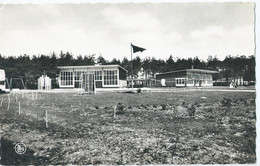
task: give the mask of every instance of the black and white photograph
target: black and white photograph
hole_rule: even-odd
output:
[[[44,1],[9,1],[0,0],[0,165],[175,165],[208,164],[257,165],[257,109],[257,70],[258,66],[256,28],[256,7],[258,3],[254,1],[163,1],[153,0],[143,1],[139,0],[119,1]]]

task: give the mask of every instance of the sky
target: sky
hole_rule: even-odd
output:
[[[56,3],[42,4],[0,4],[0,54],[6,56],[17,56],[25,54],[31,55],[48,54],[54,52],[58,54],[62,51],[71,53],[76,57],[79,55],[101,55],[106,59],[111,60],[114,58],[122,60],[126,56],[129,60],[131,56],[131,50],[130,43],[146,49],[144,52],[133,53],[133,57],[139,56],[142,59],[148,57],[167,60],[171,54],[175,58],[192,58],[196,57],[206,60],[209,55],[216,56],[222,61],[228,55],[244,55],[249,56],[255,54],[254,13],[254,2],[199,2],[173,3],[169,2],[159,3],[143,2],[145,3],[102,3],[60,4]]]

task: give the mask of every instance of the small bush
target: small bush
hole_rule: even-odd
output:
[[[147,109],[147,106],[146,106],[142,104],[141,106],[142,108]]]
[[[125,105],[122,103],[118,103],[116,107],[117,109],[116,114],[124,114],[126,109]]]
[[[252,104],[255,104],[255,100],[250,100],[251,105]]]
[[[223,98],[222,102],[221,100],[222,106],[226,107],[230,107],[231,105],[232,100],[229,98],[225,98],[227,97]]]
[[[155,104],[154,103],[153,108],[157,108],[157,105]]]
[[[141,89],[139,89],[141,88],[137,89],[137,93],[141,93]]]
[[[248,105],[248,101],[244,99],[243,101],[244,105]]]
[[[196,105],[194,104],[192,105],[191,106],[191,107],[187,109],[188,111],[189,116],[192,117],[195,115],[196,107]]]
[[[97,109],[99,109],[99,106],[94,107]]]
[[[160,105],[162,106],[162,110],[166,110],[166,105],[164,104]]]

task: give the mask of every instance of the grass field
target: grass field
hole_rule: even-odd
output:
[[[75,93],[40,93],[34,94],[33,99],[31,93],[26,94],[18,93],[14,95],[10,94],[10,109],[7,111],[8,95],[0,95],[0,102],[3,97],[3,103],[1,109],[1,137],[2,157],[1,164],[7,165],[14,164],[136,164],[219,164],[256,163],[255,142],[256,133],[255,124],[256,120],[255,103],[255,93],[237,92],[205,92],[207,99],[202,99],[202,91],[190,92],[175,92],[171,93],[161,92],[154,93],[150,92],[129,94],[125,93],[99,93],[95,95],[84,95],[80,96]],[[19,155],[14,152],[14,146],[15,142],[24,142],[29,150],[23,155]],[[48,110],[48,129],[45,125],[46,110]],[[18,100],[21,104],[21,114],[19,115]]]

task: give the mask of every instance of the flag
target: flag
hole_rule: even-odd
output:
[[[133,49],[133,53],[138,52],[138,51],[143,52],[145,49],[146,51],[146,49],[136,46],[135,47],[132,43],[131,45]]]

